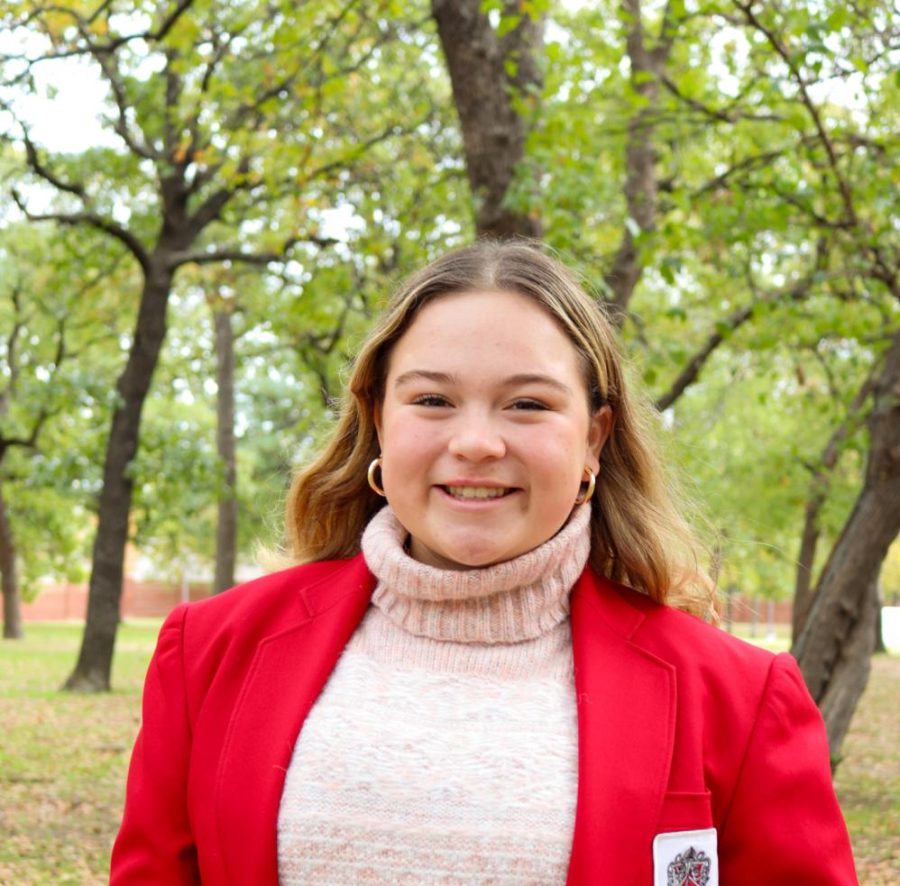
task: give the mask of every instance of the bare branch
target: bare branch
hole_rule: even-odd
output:
[[[112,6],[113,0],[103,0],[95,10],[90,14],[86,20],[86,23],[90,25],[95,21],[108,9]]]
[[[422,121],[416,121],[404,127],[398,124],[390,124],[380,132],[359,143],[344,156],[318,167],[304,178],[309,181],[324,177],[336,170],[350,165],[362,156],[372,147],[387,140],[392,137],[411,133],[420,125]]]
[[[175,68],[180,56],[176,50],[167,47],[165,52],[166,62],[164,73],[165,85],[165,99],[163,128],[164,148],[165,156],[172,162],[179,163],[176,155],[179,145],[174,124],[178,105],[182,90],[182,78]]]
[[[772,191],[786,203],[793,206],[812,219],[816,226],[821,228],[842,229],[851,228],[852,222],[845,217],[837,221],[833,221],[823,216],[815,210],[809,201],[804,201],[793,192],[771,185]]]
[[[815,467],[807,465],[814,473],[823,470],[830,471],[836,466],[843,442],[854,429],[866,419],[860,415],[861,410],[873,391],[879,373],[883,363],[883,357],[874,361],[869,373],[856,392],[848,407],[843,421],[835,428],[822,452],[819,465]]]

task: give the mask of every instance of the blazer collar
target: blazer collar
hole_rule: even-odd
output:
[[[633,883],[640,867],[637,859],[648,858],[669,777],[675,727],[675,674],[673,666],[645,651],[631,639],[655,603],[595,575],[587,568],[572,591],[571,610],[578,720],[578,798],[567,886],[596,882],[598,867],[621,872],[616,882]],[[261,640],[239,695],[224,741],[213,801],[225,870],[230,882],[277,886],[277,819],[284,779],[300,728],[366,610],[376,583],[361,555],[300,592],[306,612],[295,625]]]

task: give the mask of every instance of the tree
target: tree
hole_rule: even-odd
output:
[[[0,326],[6,331],[0,347],[0,579],[2,584],[4,638],[22,637],[20,606],[21,577],[28,583],[52,564],[59,564],[78,547],[76,527],[83,522],[71,514],[81,496],[72,494],[72,464],[49,465],[47,454],[78,447],[76,442],[91,439],[75,409],[91,415],[104,386],[101,378],[111,356],[108,334],[117,324],[108,292],[124,282],[121,251],[107,248],[91,236],[57,238],[47,226],[31,226],[19,222],[5,226],[0,255]],[[81,361],[94,361],[94,379],[85,379],[81,373]],[[72,434],[71,423],[81,426]],[[71,575],[72,564],[62,570]],[[34,494],[42,486],[43,495]]]
[[[822,572],[803,629],[792,647],[811,693],[822,710],[828,729],[833,761],[837,761],[852,714],[866,684],[875,643],[875,624],[878,605],[877,583],[882,564],[900,528],[900,394],[900,331],[896,332],[883,366],[873,383],[875,405],[868,419],[870,442],[863,487]]]
[[[419,121],[368,112],[397,106],[397,96],[416,83],[408,76],[415,59],[392,60],[393,77],[369,77],[370,70],[392,53],[411,56],[409,45],[394,38],[403,20],[399,6],[390,3],[242,4],[199,2],[145,3],[124,18],[106,4],[89,14],[76,4],[7,11],[4,24],[13,32],[45,35],[43,51],[4,59],[5,83],[34,89],[33,69],[75,55],[95,63],[109,89],[109,127],[120,139],[121,150],[99,149],[77,158],[51,157],[32,140],[27,126],[19,121],[17,140],[23,147],[32,190],[39,184],[49,187],[53,208],[35,210],[30,191],[16,190],[18,206],[30,219],[93,227],[125,246],[142,277],[138,314],[128,359],[116,385],[118,397],[107,446],[92,565],[87,623],[78,662],[66,685],[72,689],[108,689],[133,488],[130,466],[137,451],[142,411],[166,333],[168,300],[178,271],[188,265],[244,262],[260,267],[298,255],[310,256],[324,244],[318,233],[320,215],[303,202],[316,196],[328,203],[345,174],[370,147],[414,129]]]

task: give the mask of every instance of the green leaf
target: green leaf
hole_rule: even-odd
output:
[[[522,19],[522,15],[502,15],[496,30],[497,37],[501,38],[515,30],[519,25]]]

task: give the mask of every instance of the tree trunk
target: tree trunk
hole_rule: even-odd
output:
[[[873,654],[882,654],[888,651],[884,641],[883,628],[883,612],[884,600],[879,582],[876,592],[877,596],[873,643]]]
[[[812,482],[812,490],[805,506],[804,521],[796,572],[792,611],[791,639],[793,643],[799,637],[806,620],[813,597],[812,573],[820,534],[819,516],[826,497],[825,491],[829,481],[817,470]]]
[[[894,336],[883,367],[874,382],[874,406],[869,418],[870,445],[863,487],[824,568],[804,626],[791,651],[799,663],[812,696],[825,712],[833,758],[838,760],[842,740],[868,675],[869,660],[874,644],[874,607],[871,596],[887,551],[900,530],[900,405],[900,333],[899,329]]]
[[[217,396],[217,451],[223,466],[223,475],[218,497],[218,512],[213,592],[218,593],[234,586],[237,528],[236,469],[234,414],[234,338],[230,309],[219,305],[213,309],[216,338]]]
[[[644,271],[635,234],[652,232],[656,228],[657,212],[657,183],[655,135],[655,120],[658,116],[659,85],[671,52],[673,34],[669,5],[666,10],[660,35],[654,46],[650,46],[644,30],[640,0],[623,0],[622,6],[628,25],[626,46],[630,67],[631,88],[638,97],[640,103],[629,120],[625,152],[626,176],[624,188],[628,217],[617,252],[604,279],[612,294],[613,318],[617,325],[622,326],[629,302]]]
[[[792,613],[792,641],[796,641],[802,630],[813,599],[812,575],[820,533],[820,514],[828,496],[832,474],[841,454],[841,446],[848,436],[850,429],[872,392],[874,369],[860,387],[849,407],[847,415],[831,435],[822,454],[819,466],[814,469],[806,505],[796,574]]]
[[[819,704],[827,730],[832,769],[836,769],[841,759],[841,748],[852,719],[853,714],[867,684],[871,669],[871,658],[875,650],[875,627],[878,605],[876,578],[868,587],[861,604],[860,616],[850,630],[834,665],[831,678]]]
[[[17,570],[15,541],[4,497],[0,486],[0,583],[2,583],[3,611],[3,639],[21,639],[24,635],[23,631]]]
[[[539,217],[510,209],[504,204],[516,167],[523,159],[528,123],[514,105],[515,98],[527,102],[536,102],[543,83],[537,58],[543,44],[543,19],[533,20],[521,10],[519,0],[506,0],[504,14],[521,16],[518,26],[500,38],[481,9],[482,0],[432,0],[432,10],[447,63],[456,108],[460,119],[468,178],[476,203],[477,234],[505,238],[517,236],[541,237]]]
[[[130,467],[137,451],[141,414],[166,333],[166,313],[172,278],[166,262],[158,258],[147,267],[133,340],[126,366],[117,383],[119,401],[114,411],[106,452],[89,588],[87,618],[79,656],[74,670],[64,685],[65,689],[80,691],[109,691],[111,666],[120,613],[120,603],[124,573],[124,559],[133,489]]]

